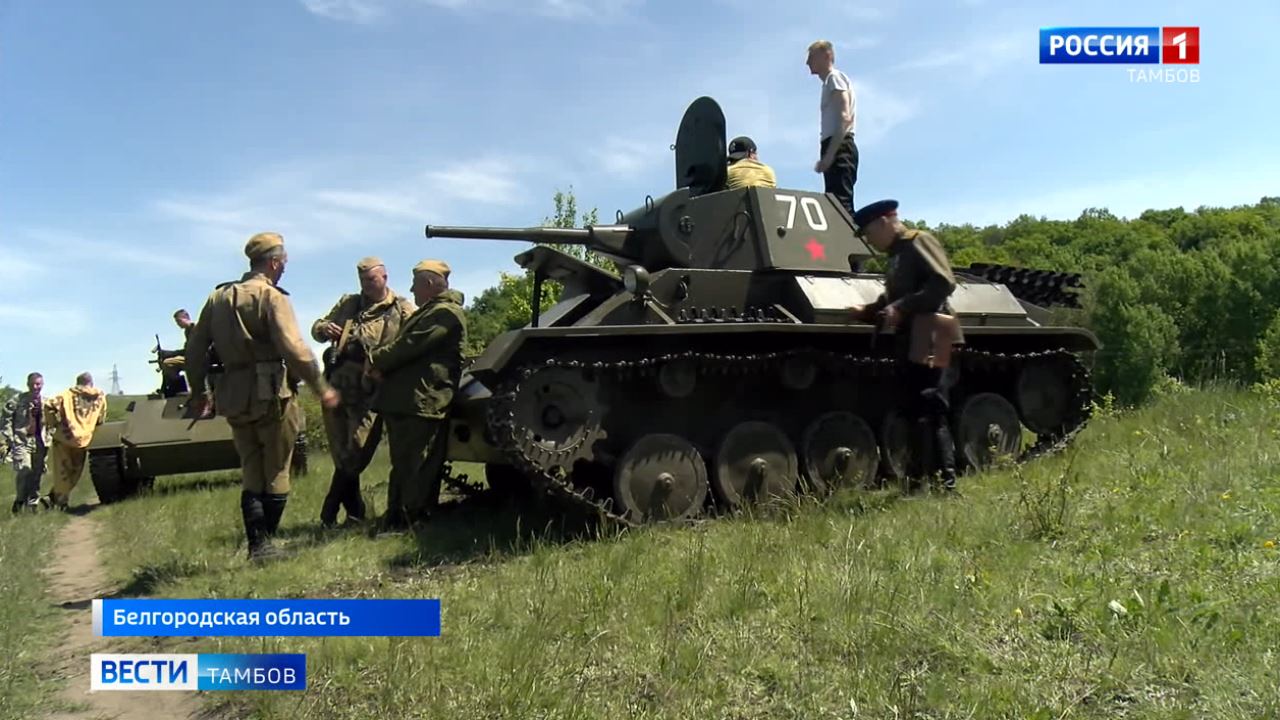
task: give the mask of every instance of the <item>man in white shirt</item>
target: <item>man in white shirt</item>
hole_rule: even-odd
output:
[[[856,102],[853,89],[847,75],[834,67],[834,48],[828,40],[817,40],[808,47],[807,64],[812,74],[822,80],[820,100],[821,125],[820,144],[820,158],[815,165],[815,171],[823,174],[825,186],[824,191],[833,194],[848,211],[853,214],[853,188],[857,178],[858,152],[854,139]]]

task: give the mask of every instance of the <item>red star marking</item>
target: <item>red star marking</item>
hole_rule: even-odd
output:
[[[825,260],[825,247],[814,238],[811,237],[804,247],[810,254],[812,260]]]

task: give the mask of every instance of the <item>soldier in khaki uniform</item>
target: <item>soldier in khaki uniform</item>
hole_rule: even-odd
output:
[[[320,517],[322,525],[329,527],[335,525],[339,508],[345,508],[348,521],[362,521],[365,517],[365,507],[360,488],[360,475],[368,465],[381,438],[383,420],[371,407],[379,383],[363,371],[370,351],[391,341],[396,337],[404,320],[414,313],[415,308],[412,302],[387,287],[387,273],[382,261],[375,257],[366,257],[358,262],[356,267],[362,292],[343,295],[326,315],[312,323],[311,334],[316,341],[334,343],[327,355],[325,376],[344,398],[340,406],[324,413],[325,426],[334,467],[330,488],[323,504]]]
[[[295,395],[299,379],[316,392],[325,408],[337,407],[340,397],[324,378],[315,357],[300,334],[287,293],[277,285],[288,261],[281,235],[269,232],[253,235],[244,248],[251,267],[239,280],[218,285],[204,304],[184,351],[186,357],[206,357],[211,345],[216,351],[224,368],[213,397],[217,413],[227,418],[240,459],[242,479],[241,507],[251,560],[275,553],[270,541],[278,526],[290,491],[290,463],[303,418]],[[208,415],[207,370],[200,362],[186,368],[191,388],[193,408],[198,415]]]
[[[449,266],[440,260],[424,260],[414,267],[412,290],[418,308],[404,323],[393,342],[370,351],[370,374],[382,382],[374,406],[386,423],[392,468],[388,493],[388,510],[380,524],[384,530],[398,528],[427,519],[438,502],[441,483],[441,471],[447,449],[448,415],[460,378],[467,332],[462,293],[448,288]]]
[[[904,409],[918,427],[917,441],[923,441],[932,432],[937,456],[932,459],[938,467],[945,491],[954,491],[956,482],[955,449],[947,416],[950,408],[950,390],[958,380],[958,367],[948,361],[936,362],[936,358],[949,358],[951,346],[964,343],[963,332],[947,311],[947,300],[957,286],[947,255],[938,240],[929,233],[908,228],[898,220],[896,200],[880,200],[857,210],[853,217],[859,233],[877,250],[888,254],[885,290],[873,303],[853,308],[854,317],[867,322],[878,320],[887,328],[894,330],[896,355],[905,365]]]
[[[179,373],[185,368],[183,350],[163,350],[157,345],[155,350],[162,374],[162,385],[161,392],[167,396],[181,391],[178,385]],[[187,310],[179,309],[173,313],[174,322],[184,332],[184,344],[189,338],[194,324]]]

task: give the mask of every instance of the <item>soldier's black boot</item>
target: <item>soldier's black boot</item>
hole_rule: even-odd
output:
[[[360,476],[356,474],[348,474],[346,479],[345,492],[343,499],[343,505],[346,510],[348,522],[363,522],[366,515],[366,508],[360,488]]]
[[[265,510],[261,495],[242,490],[241,499],[242,514],[248,547],[248,555],[251,560],[255,560],[270,554],[270,543],[266,529]]]
[[[956,492],[955,447],[948,423],[944,417],[936,423],[936,447],[942,489],[949,493]]]
[[[320,523],[326,528],[331,528],[336,525],[338,511],[344,500],[345,486],[345,477],[340,471],[335,469],[332,476],[329,489],[323,503],[320,515]]]
[[[275,535],[287,504],[288,494],[265,494],[261,496],[264,510],[264,525],[266,534],[269,538]]]

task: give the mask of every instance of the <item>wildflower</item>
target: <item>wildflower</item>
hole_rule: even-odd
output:
[[[1225,501],[1230,499],[1231,495],[1230,491],[1228,491],[1223,493],[1220,497],[1221,500]]]
[[[1263,547],[1267,549],[1272,549],[1276,547],[1276,543],[1272,540],[1268,540],[1263,543]]]

